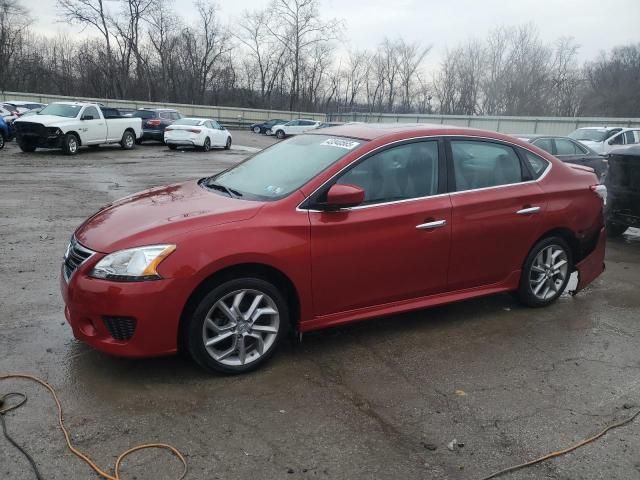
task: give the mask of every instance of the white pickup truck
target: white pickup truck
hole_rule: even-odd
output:
[[[123,149],[135,149],[136,140],[142,135],[141,118],[121,116],[117,109],[104,107],[96,103],[78,102],[56,102],[48,105],[36,114],[17,119],[14,123],[17,141],[22,151],[27,152],[32,152],[39,148],[59,148],[69,155],[75,155],[81,146],[96,147],[101,144],[120,144]]]

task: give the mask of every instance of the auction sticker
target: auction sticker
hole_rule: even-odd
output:
[[[338,138],[330,138],[321,143],[321,145],[337,147],[346,149],[351,150],[361,144],[355,141]]]

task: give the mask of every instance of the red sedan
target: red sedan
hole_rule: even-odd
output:
[[[603,190],[591,168],[564,163],[531,144],[494,132],[430,125],[346,125],[311,132],[277,144],[212,177],[144,191],[104,207],[77,229],[68,247],[62,269],[61,288],[66,306],[65,314],[77,338],[109,354],[133,357],[159,356],[186,349],[201,366],[224,372],[244,372],[258,367],[271,356],[288,331],[302,332],[502,292],[515,292],[523,303],[536,308],[552,304],[566,288],[571,272],[578,271],[577,292],[604,270]]]

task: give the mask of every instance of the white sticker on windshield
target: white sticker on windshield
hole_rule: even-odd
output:
[[[355,141],[337,138],[329,138],[320,144],[323,145],[337,147],[346,149],[351,150],[361,144]]]

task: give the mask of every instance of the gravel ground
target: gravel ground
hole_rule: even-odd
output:
[[[21,153],[13,142],[0,153],[0,373],[25,372],[42,376],[57,388],[75,444],[109,470],[119,452],[139,443],[160,441],[175,444],[187,457],[190,479],[388,479],[478,479],[496,470],[566,447],[635,412],[640,405],[640,357],[638,353],[640,306],[640,230],[608,244],[606,272],[578,297],[562,297],[554,306],[536,311],[518,306],[509,295],[500,295],[306,335],[301,346],[287,346],[263,369],[242,377],[211,376],[181,357],[134,361],[107,357],[74,340],[65,319],[58,287],[59,264],[68,238],[78,224],[105,203],[145,188],[211,174],[243,159],[251,148],[263,148],[275,140],[245,132],[233,132],[235,150],[210,152],[174,151],[149,143],[128,152],[110,146],[68,157],[56,152]],[[56,425],[53,404],[45,392],[23,381],[0,382],[0,395],[15,389],[29,394],[27,405],[6,417],[11,434],[34,455],[46,479],[92,479],[98,477],[67,451]],[[571,454],[507,476],[511,479],[640,479],[640,419]],[[123,479],[171,479],[177,477],[181,466],[164,452],[143,452],[124,462]],[[0,439],[0,478],[18,480],[34,478],[25,461],[4,439]],[[455,438],[459,446],[446,447]]]

